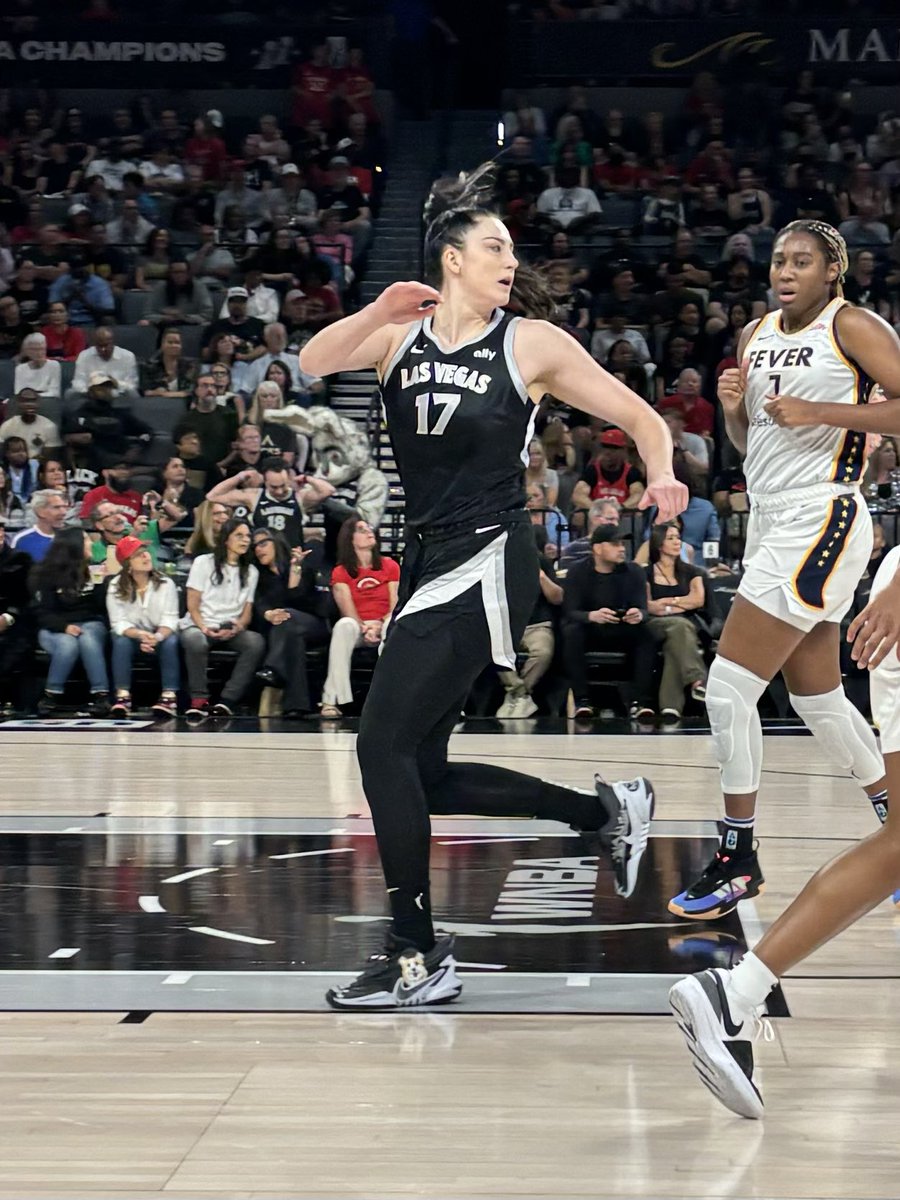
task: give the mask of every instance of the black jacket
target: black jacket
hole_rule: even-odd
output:
[[[64,592],[47,586],[39,586],[34,595],[34,614],[38,628],[56,633],[64,632],[69,624],[81,625],[90,621],[99,621],[108,626],[106,599],[106,579],[100,584],[90,584],[84,591],[77,593]]]
[[[588,624],[588,613],[602,607],[617,610],[639,608],[646,616],[647,606],[647,594],[646,575],[643,569],[635,563],[629,562],[618,564],[611,573],[596,572],[592,556],[571,566],[563,583],[564,595],[563,608],[565,620],[575,623]]]
[[[265,625],[263,614],[271,609],[290,608],[315,615],[319,615],[315,572],[304,565],[301,570],[300,584],[295,588],[288,588],[288,570],[277,574],[266,568],[260,567],[254,602],[254,610],[259,624]]]

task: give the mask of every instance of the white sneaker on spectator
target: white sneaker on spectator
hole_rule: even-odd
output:
[[[531,695],[526,693],[526,694],[517,698],[513,703],[513,710],[510,715],[515,718],[527,718],[532,716],[539,710]]]
[[[502,703],[494,715],[498,718],[510,718],[516,715],[515,709],[519,699],[511,693],[507,693]]]

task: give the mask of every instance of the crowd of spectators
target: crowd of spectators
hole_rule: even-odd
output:
[[[537,710],[532,692],[554,663],[572,687],[577,713],[589,715],[587,650],[614,651],[625,660],[631,712],[642,719],[678,719],[686,705],[703,698],[705,667],[721,617],[715,593],[734,594],[750,509],[741,464],[724,433],[715,390],[720,371],[735,364],[739,337],[748,322],[777,307],[768,283],[768,261],[776,230],[798,217],[819,218],[839,227],[851,252],[845,295],[900,328],[900,119],[890,112],[867,118],[856,113],[853,94],[829,92],[806,70],[791,88],[746,119],[739,114],[738,96],[707,73],[697,76],[678,114],[596,111],[585,88],[572,85],[556,108],[542,106],[539,93],[519,95],[502,117],[505,145],[498,156],[497,199],[520,256],[543,273],[555,305],[554,319],[601,364],[662,415],[673,436],[676,471],[690,487],[691,501],[675,529],[655,532],[637,510],[645,485],[644,467],[625,434],[546,397],[526,472],[527,498],[543,560],[541,599],[521,647],[525,667],[504,677],[500,716],[526,716]],[[895,444],[887,440],[871,461],[864,483],[871,507],[896,543],[900,488]],[[603,5],[568,5],[585,17]],[[615,511],[612,532],[604,528],[602,512]]]
[[[295,69],[282,111],[249,120],[227,119],[218,108],[192,114],[140,98],[99,118],[46,103],[13,111],[0,105],[0,583],[0,701],[48,714],[57,712],[78,661],[87,676],[92,714],[129,716],[133,670],[157,663],[160,688],[155,714],[173,716],[184,676],[193,719],[209,714],[210,662],[227,671],[216,710],[220,716],[267,684],[283,690],[283,711],[298,716],[318,707],[305,675],[305,643],[330,643],[330,623],[353,619],[354,599],[331,600],[330,583],[342,552],[340,529],[358,508],[377,525],[389,491],[361,429],[329,408],[325,383],[300,371],[297,352],[314,333],[355,307],[383,188],[387,153],[369,71],[359,48],[335,38],[316,43]],[[14,668],[39,647],[48,658],[44,694],[33,694],[33,675]],[[333,700],[344,696],[344,651],[335,650]],[[358,624],[361,637],[376,627],[369,612]]]

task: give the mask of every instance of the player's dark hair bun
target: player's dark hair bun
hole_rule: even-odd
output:
[[[424,207],[425,232],[423,261],[425,281],[438,289],[443,285],[442,255],[446,246],[462,249],[467,234],[480,218],[487,216],[500,217],[495,199],[497,167],[493,161],[487,161],[469,173],[460,173],[456,179],[441,179],[434,184]],[[550,319],[555,311],[555,302],[550,294],[546,280],[527,264],[520,262],[516,272],[511,298],[514,305],[527,316]]]
[[[445,214],[450,213],[480,211],[491,212],[495,211],[494,196],[495,198],[497,169],[494,161],[487,161],[471,172],[460,172],[456,178],[441,178],[434,183],[424,206],[424,219],[427,226]]]

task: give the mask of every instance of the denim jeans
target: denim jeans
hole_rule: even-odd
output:
[[[82,632],[80,636],[41,629],[38,634],[39,644],[51,657],[46,686],[47,693],[62,695],[73,668],[80,658],[89,681],[91,693],[109,692],[109,682],[105,654],[107,631],[105,624],[98,621],[88,621],[81,626]]]
[[[162,691],[178,692],[180,685],[180,665],[178,641],[177,635],[173,633],[157,644],[154,655],[143,654],[139,649],[138,640],[122,635],[112,634],[112,671],[114,687],[118,690],[131,692],[132,671],[135,654],[139,652],[142,662],[157,662],[160,674]]]

